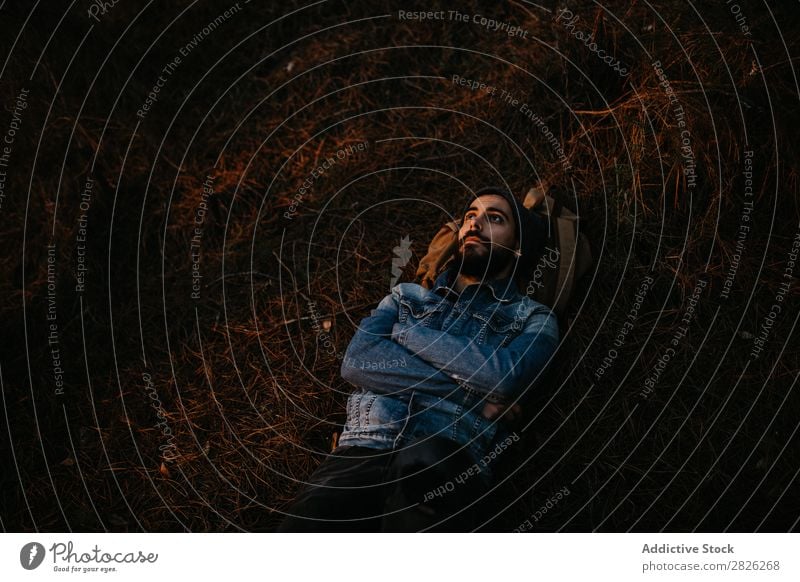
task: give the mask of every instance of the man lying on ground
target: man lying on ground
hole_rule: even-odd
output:
[[[517,285],[540,253],[527,209],[509,192],[500,188],[487,188],[477,191],[463,215],[456,255],[429,290],[412,282],[397,285],[361,323],[346,352],[341,369],[342,378],[356,387],[347,401],[347,420],[337,448],[316,470],[287,513],[278,531],[470,531],[480,526],[485,517],[472,505],[492,487],[496,456],[520,437],[508,427],[521,413],[520,401],[534,387],[555,351],[560,336],[555,314],[547,307],[519,293]]]

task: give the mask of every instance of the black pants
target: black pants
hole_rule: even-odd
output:
[[[309,483],[296,497],[278,531],[327,532],[405,532],[428,531],[453,532],[472,531],[484,523],[486,503],[475,503],[489,488],[480,474],[466,474],[475,464],[471,457],[454,442],[439,436],[410,442],[404,449],[388,451],[356,446],[340,448],[320,465],[309,479]]]

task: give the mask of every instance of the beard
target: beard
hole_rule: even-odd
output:
[[[460,274],[472,277],[480,277],[484,279],[492,279],[516,258],[515,254],[510,250],[502,247],[490,245],[486,242],[481,249],[478,245],[466,245],[460,244],[454,256],[454,265]]]

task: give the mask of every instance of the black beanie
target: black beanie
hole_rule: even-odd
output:
[[[519,262],[518,274],[524,274],[530,269],[538,258],[545,244],[546,226],[541,218],[533,213],[523,205],[523,203],[508,190],[502,187],[488,186],[475,191],[467,203],[462,216],[463,217],[473,201],[479,197],[492,194],[502,196],[508,203],[511,208],[513,216],[517,229],[517,237],[521,254]]]

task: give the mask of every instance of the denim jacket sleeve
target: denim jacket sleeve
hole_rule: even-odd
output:
[[[395,341],[437,368],[441,369],[454,379],[487,396],[488,400],[504,402],[523,396],[551,358],[558,344],[559,332],[556,317],[552,312],[544,313],[538,312],[530,315],[526,321],[521,333],[505,347],[480,346],[470,337],[453,335],[445,332],[419,326],[394,325],[392,337]]]
[[[341,367],[342,378],[352,384],[376,393],[392,394],[415,390],[419,390],[445,397],[451,394],[459,388],[458,382],[391,339],[392,327],[398,320],[398,302],[391,293],[383,299],[370,315],[362,320],[357,331],[348,346]],[[403,366],[364,366],[350,365],[360,360],[364,363],[398,361],[408,362]]]

